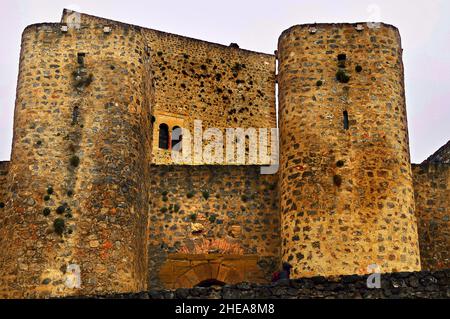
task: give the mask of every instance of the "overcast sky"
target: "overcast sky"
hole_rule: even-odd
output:
[[[374,0],[370,1],[362,0],[220,0],[94,0],[0,0],[0,69],[0,160],[8,160],[10,156],[12,135],[13,114],[17,77],[21,34],[26,25],[43,22],[60,22],[63,7],[102,17],[227,45],[234,41],[243,48],[272,54],[276,48],[278,38],[282,31],[293,25],[314,22],[345,22],[380,21],[395,25],[401,30],[404,52],[406,89],[412,161],[419,164],[450,139],[450,0]]]

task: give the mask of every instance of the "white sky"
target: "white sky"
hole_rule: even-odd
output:
[[[43,22],[59,22],[63,8],[69,8],[82,12],[111,19],[227,45],[234,41],[243,48],[272,54],[276,48],[278,38],[282,31],[295,24],[318,22],[347,22],[380,21],[395,25],[401,30],[404,52],[405,74],[412,160],[415,164],[421,162],[447,142],[450,137],[450,1],[446,0],[340,0],[224,0],[220,1],[206,0],[79,0],[0,0],[0,160],[9,160],[11,148],[13,115],[20,47],[21,34],[26,25]]]

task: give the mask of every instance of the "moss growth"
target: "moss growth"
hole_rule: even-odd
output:
[[[75,71],[76,73],[76,77],[75,86],[77,89],[81,89],[88,86],[92,83],[94,79],[93,74],[85,75],[81,75],[80,72]]]
[[[162,199],[163,202],[168,202],[169,198],[168,200],[168,197],[164,196]]]
[[[195,196],[196,192],[194,191],[190,191],[187,195],[188,198],[193,198]]]
[[[204,199],[207,200],[209,199],[210,195],[211,194],[207,191],[203,191],[202,194]]]
[[[162,207],[160,211],[162,212],[160,213],[165,213],[169,210],[168,209],[167,207]]]
[[[194,223],[197,219],[197,214],[194,213],[190,215],[190,218]]]
[[[47,207],[48,208],[44,208],[43,213],[43,215],[47,217],[48,216],[51,214],[51,209]]]
[[[175,204],[173,209],[174,211],[174,212],[178,213],[179,212],[181,208],[180,205],[176,204]]]
[[[166,197],[168,195],[168,191],[164,191],[161,193],[163,197]]]
[[[217,219],[217,215],[211,215],[209,218],[209,220],[211,223],[215,223]]]
[[[235,63],[231,69],[232,71],[237,73],[238,72],[244,68],[245,68],[245,65],[244,64],[236,63]]]
[[[350,81],[350,77],[345,71],[345,70],[340,69],[336,74],[336,79],[341,83],[348,83]]]
[[[44,197],[44,201],[49,201],[50,200],[50,196],[49,195],[45,195]]]
[[[195,192],[193,191],[191,191],[187,193],[187,198],[191,199],[192,198],[195,196]]]
[[[53,224],[54,230],[58,235],[62,235],[63,234],[66,227],[64,219],[60,218],[59,218],[55,220]]]
[[[75,168],[79,166],[80,162],[80,160],[78,156],[75,155],[71,157],[70,160],[70,164],[72,167],[76,167]]]
[[[342,177],[340,175],[336,175],[333,177],[333,181],[336,186],[339,187],[342,185]]]
[[[52,187],[48,187],[47,192],[48,195],[52,195],[54,193],[54,189]]]
[[[345,68],[346,66],[346,61],[339,61],[338,63],[338,67],[341,68]]]

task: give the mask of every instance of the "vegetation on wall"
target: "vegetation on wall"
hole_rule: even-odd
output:
[[[341,69],[337,71],[336,75],[336,79],[341,83],[348,83],[350,81],[350,77],[346,72],[345,70]]]
[[[55,233],[59,234],[57,235],[62,235],[64,232],[66,228],[65,220],[61,218],[59,218],[54,221],[53,225]]]
[[[79,166],[80,162],[80,158],[77,156],[75,155],[71,157],[70,160],[70,165],[75,168]]]

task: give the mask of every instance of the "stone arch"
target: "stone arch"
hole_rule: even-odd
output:
[[[206,281],[212,281],[221,282],[225,284],[236,284],[244,282],[265,283],[267,279],[258,264],[259,256],[251,255],[201,255],[179,254],[172,254],[160,270],[159,277],[164,287],[168,289],[191,288],[196,286]]]
[[[211,280],[215,280],[227,284],[236,284],[240,283],[244,281],[244,274],[241,270],[240,272],[235,265],[229,265],[208,263],[204,263],[193,267],[189,270],[177,278],[174,283],[174,288],[189,288],[194,287],[201,283],[205,281]]]

